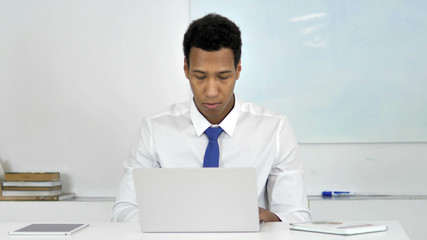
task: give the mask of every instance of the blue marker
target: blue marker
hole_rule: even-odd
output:
[[[351,195],[353,194],[349,191],[323,191],[322,194],[322,196],[330,197],[333,196],[346,196]]]

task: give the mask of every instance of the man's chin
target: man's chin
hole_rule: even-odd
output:
[[[216,123],[218,120],[222,120],[223,119],[219,119],[221,115],[221,112],[217,111],[206,111],[201,114],[210,122],[214,124],[218,124]]]
[[[206,117],[209,118],[216,118],[220,116],[220,112],[218,111],[206,111],[202,114]]]

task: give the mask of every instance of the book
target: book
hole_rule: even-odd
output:
[[[59,181],[3,181],[3,185],[4,187],[9,186],[16,186],[23,187],[27,186],[38,187],[46,187],[61,186],[61,181],[57,180]]]
[[[361,222],[351,221],[346,222],[324,221],[312,221],[314,222],[294,223],[290,223],[290,229],[295,230],[307,231],[314,232],[334,234],[343,235],[351,235],[383,231],[387,231],[387,226],[383,225],[379,225]]]
[[[3,186],[3,190],[23,191],[48,191],[57,190],[61,190],[62,186],[45,187],[33,186]]]
[[[50,190],[40,191],[32,190],[28,191],[16,190],[5,190],[3,189],[2,195],[5,196],[56,196],[61,195],[61,190]]]
[[[4,181],[55,181],[60,180],[60,173],[58,172],[6,172],[4,177]]]
[[[73,198],[76,196],[72,193],[66,193],[68,194],[64,194],[55,196],[0,196],[0,201],[59,201]]]

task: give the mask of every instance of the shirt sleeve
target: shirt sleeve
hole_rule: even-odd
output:
[[[277,156],[271,170],[267,183],[267,192],[269,204],[269,210],[274,213],[284,222],[299,222],[310,221],[311,217],[308,208],[308,202],[304,187],[303,174],[303,164],[298,155],[298,148],[296,139],[293,131],[287,119],[284,118],[279,127],[276,135],[277,151]]]
[[[115,222],[139,222],[138,208],[136,200],[135,189],[132,171],[136,168],[150,168],[159,167],[158,163],[155,159],[152,148],[152,142],[150,122],[144,118],[141,128],[131,151],[129,159],[123,163],[125,173],[121,180],[119,190],[113,210],[112,221]]]

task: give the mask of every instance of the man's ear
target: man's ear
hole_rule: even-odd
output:
[[[236,80],[238,80],[240,76],[240,73],[242,69],[241,62],[241,60],[239,60],[239,61],[236,68]]]
[[[189,71],[188,64],[186,58],[184,58],[184,70],[186,78],[189,79]]]

